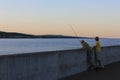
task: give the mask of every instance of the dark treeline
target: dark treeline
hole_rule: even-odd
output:
[[[8,32],[0,31],[0,38],[88,38],[86,37],[81,37],[71,36],[57,35],[34,35],[21,33],[13,32]]]

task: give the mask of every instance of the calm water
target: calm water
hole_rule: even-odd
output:
[[[81,44],[80,44],[78,39],[0,39],[0,55],[9,54],[13,54],[24,53],[35,52],[50,51],[59,50],[74,49],[81,48]],[[101,45],[104,46],[120,45],[120,39],[100,39]],[[92,47],[94,43],[94,39],[83,39],[86,41],[87,41]]]

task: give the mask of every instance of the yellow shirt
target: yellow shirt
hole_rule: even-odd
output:
[[[101,50],[100,42],[98,41],[96,41],[94,45],[95,49],[96,52],[100,52]]]

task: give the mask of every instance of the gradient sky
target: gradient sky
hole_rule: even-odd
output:
[[[120,0],[0,0],[0,30],[2,31],[19,32],[33,34],[40,34],[38,35],[47,34],[54,34],[71,35],[75,35],[70,26],[72,26],[76,32],[78,36],[83,36],[92,37],[96,36],[114,38],[120,38]]]

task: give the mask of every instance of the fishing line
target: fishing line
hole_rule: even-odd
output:
[[[71,29],[75,35],[77,39],[78,40],[80,45],[81,45],[80,42],[78,34],[76,32],[72,26],[73,25],[69,25]]]
[[[73,28],[71,24],[70,27],[72,31],[73,31],[76,37],[78,37],[78,36],[76,32]],[[78,39],[79,39],[80,38],[78,38]]]

